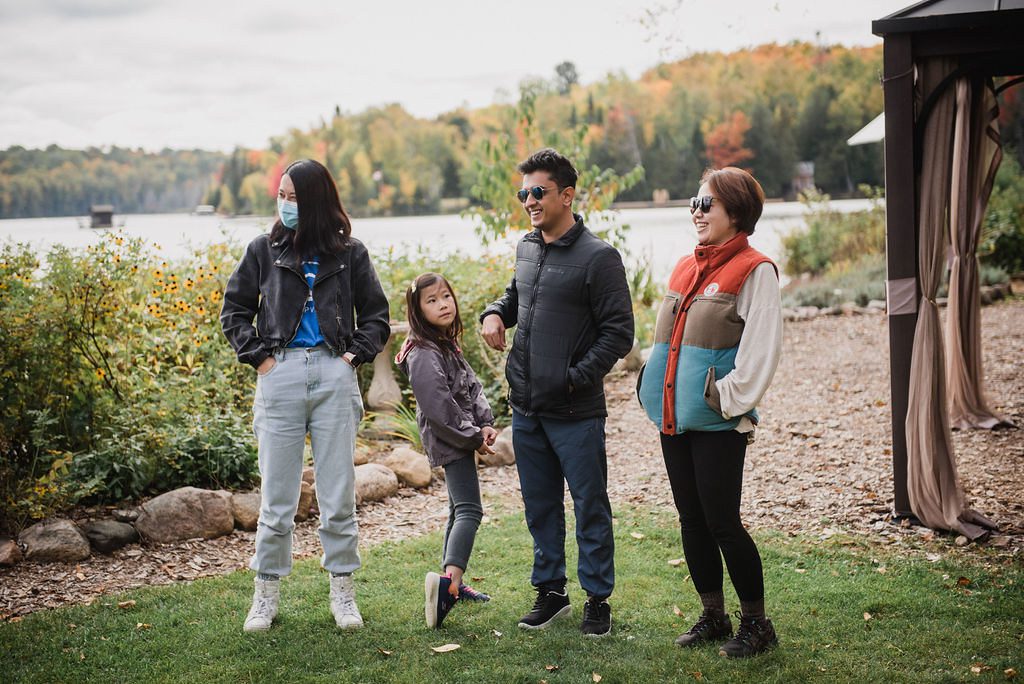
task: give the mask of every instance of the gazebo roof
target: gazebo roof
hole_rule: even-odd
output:
[[[1024,0],[924,0],[887,16],[872,22],[872,31],[877,35],[884,35],[894,33],[909,33],[950,29],[958,30],[1000,26],[1008,23],[1019,28],[1024,22]],[[1018,48],[1020,38],[1018,33]]]
[[[909,39],[914,59],[932,57],[953,57],[958,59],[965,71],[981,72],[988,76],[1006,76],[1024,74],[1024,0],[925,0],[872,22],[872,32],[891,40],[900,38]]]

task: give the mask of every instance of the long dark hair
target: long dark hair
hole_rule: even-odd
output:
[[[411,333],[409,337],[413,344],[431,343],[442,352],[456,352],[459,348],[459,341],[463,333],[463,329],[457,297],[452,287],[442,274],[427,272],[416,277],[406,292],[407,315]],[[455,315],[452,322],[446,330],[441,330],[427,321],[420,306],[420,299],[424,288],[432,286],[441,282],[451,293],[455,308]]]
[[[335,182],[328,169],[316,160],[302,159],[292,163],[283,172],[291,178],[295,189],[296,201],[299,207],[299,223],[294,232],[286,228],[278,218],[271,229],[270,238],[273,243],[284,238],[290,238],[294,247],[302,258],[309,258],[323,254],[338,254],[348,247],[351,230],[351,222],[341,203]]]

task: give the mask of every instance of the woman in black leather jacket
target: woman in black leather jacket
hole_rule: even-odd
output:
[[[356,432],[363,408],[354,367],[374,358],[390,335],[388,303],[364,245],[351,236],[351,223],[341,204],[333,178],[324,166],[309,159],[290,164],[281,178],[278,199],[278,218],[269,234],[253,239],[227,285],[221,317],[223,332],[241,360],[257,369],[253,424],[258,442],[262,497],[252,568],[257,572],[253,603],[244,625],[245,631],[267,631],[277,613],[281,578],[291,571],[291,539],[299,497],[306,434],[310,437],[314,464],[324,568],[330,572],[330,603],[337,626],[345,630],[362,626],[362,619],[355,602],[351,573],[360,566],[357,545],[353,456]]]

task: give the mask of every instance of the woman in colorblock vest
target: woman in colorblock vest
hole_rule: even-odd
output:
[[[750,173],[734,167],[706,171],[697,197],[691,199],[691,213],[699,245],[677,263],[657,317],[654,346],[638,383],[638,396],[649,417],[659,427],[664,460],[680,520],[684,556],[704,609],[695,625],[675,641],[683,647],[723,640],[720,655],[739,657],[753,656],[777,644],[774,626],[765,615],[763,574],[759,551],[739,519],[744,457],[758,421],[756,406],[770,384],[780,359],[782,328],[779,281],[774,263],[747,243],[763,210],[764,192]],[[741,604],[740,624],[735,636],[724,603],[722,557]]]

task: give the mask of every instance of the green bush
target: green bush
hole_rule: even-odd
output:
[[[850,267],[866,255],[885,254],[885,212],[881,189],[862,186],[860,190],[872,199],[872,207],[865,211],[843,213],[830,208],[828,196],[811,191],[802,196],[801,201],[807,206],[806,227],[783,236],[784,264],[785,273],[792,276],[808,275],[820,276],[830,269]]]
[[[802,306],[830,307],[849,302],[864,306],[871,300],[885,300],[886,267],[884,254],[865,255],[852,263],[845,263],[828,269],[822,276],[806,280],[795,280],[785,287],[783,293],[783,306],[789,307]]]
[[[0,371],[5,390],[0,401],[0,449],[4,455],[0,483],[0,527],[14,530],[80,500],[116,501],[166,490],[184,484],[231,486],[251,482],[256,473],[255,451],[247,425],[253,372],[238,363],[220,333],[218,320],[222,289],[239,253],[226,245],[214,245],[174,263],[163,262],[139,239],[108,232],[95,245],[84,249],[52,248],[45,258],[45,271],[27,245],[4,244],[0,256]]]
[[[999,267],[1005,271],[1014,274],[1024,272],[1024,174],[1014,155],[1006,153],[997,174],[981,234],[978,253],[982,261],[986,264]]]

